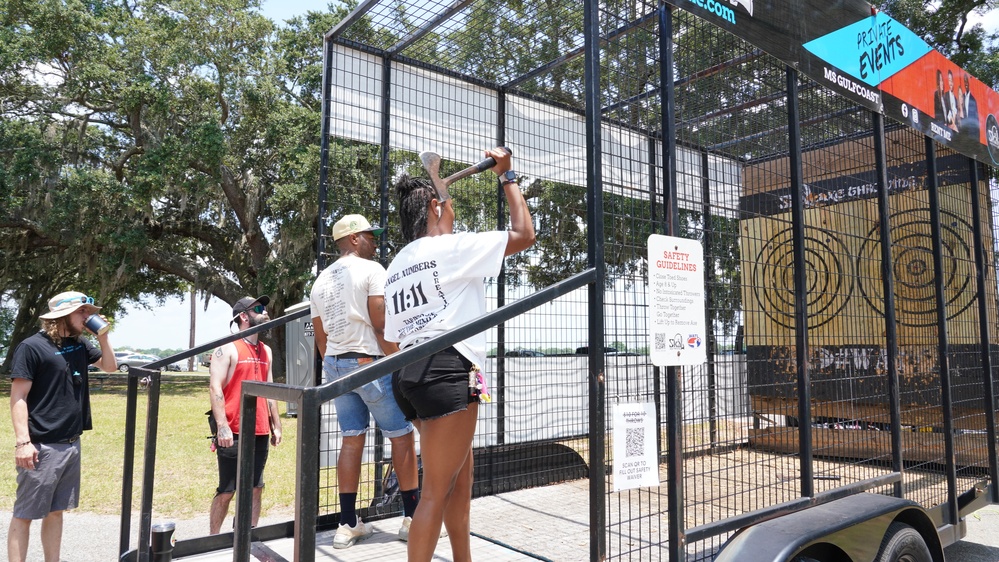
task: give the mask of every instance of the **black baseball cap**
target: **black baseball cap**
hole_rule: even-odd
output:
[[[247,296],[238,300],[232,309],[233,316],[230,322],[230,325],[235,323],[239,315],[240,314],[249,310],[259,304],[265,306],[269,305],[269,297],[265,295],[255,298]]]

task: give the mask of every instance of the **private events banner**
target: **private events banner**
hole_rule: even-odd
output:
[[[944,145],[991,165],[999,165],[999,94],[933,49],[917,35],[886,14],[877,11],[862,0],[842,0],[835,2],[824,0],[666,0],[671,4],[717,25],[791,65],[817,82],[865,107],[907,124]]]

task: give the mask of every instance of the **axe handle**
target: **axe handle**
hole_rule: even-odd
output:
[[[487,170],[495,166],[496,162],[494,158],[489,157],[456,173],[449,176],[443,180],[444,185],[448,186],[454,182],[467,177]],[[512,152],[509,148],[503,147],[503,148],[508,154],[512,154]]]

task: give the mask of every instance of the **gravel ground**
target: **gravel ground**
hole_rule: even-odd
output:
[[[112,562],[117,559],[119,518],[115,516],[68,512],[65,517],[62,556],[66,562]],[[968,534],[965,539],[947,548],[946,557],[949,562],[999,562],[999,506],[993,505],[979,510],[968,518]],[[203,535],[207,530],[208,524],[207,515],[199,518],[173,521],[178,525],[175,534],[178,538],[189,538]],[[39,536],[40,525],[36,522],[33,526],[28,558],[28,562],[43,562]],[[10,512],[0,512],[0,529],[5,537],[11,516]],[[261,524],[278,523],[290,519],[289,515],[261,518]]]

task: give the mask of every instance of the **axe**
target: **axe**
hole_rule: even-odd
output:
[[[425,152],[421,152],[419,156],[421,161],[429,176],[432,183],[438,194],[438,200],[441,204],[450,199],[450,195],[447,187],[456,181],[492,168],[496,165],[496,161],[491,157],[486,158],[478,163],[468,167],[443,179],[440,178],[440,163],[442,159],[440,155],[430,151]],[[513,154],[509,148],[502,147],[509,154]]]

